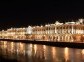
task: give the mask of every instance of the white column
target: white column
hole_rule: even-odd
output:
[[[74,30],[73,29],[73,24],[72,27],[72,35],[73,33]]]

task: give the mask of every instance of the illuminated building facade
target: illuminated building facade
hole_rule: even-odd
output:
[[[4,30],[0,31],[0,38],[11,39],[25,39],[26,38],[25,34],[26,32],[26,28],[9,28],[11,29],[7,29],[5,32]]]
[[[76,22],[71,22],[61,23],[57,21],[56,22],[55,24],[47,24],[44,26],[36,26],[32,27],[30,26],[26,29],[28,29],[27,31],[28,37],[31,39],[38,40],[42,41],[40,40],[44,41],[42,40],[49,41],[55,41],[53,42],[58,41],[72,42],[79,42],[79,41],[83,42],[84,38],[83,40],[84,36],[84,24],[83,23],[84,19],[80,19]]]
[[[22,39],[30,40],[34,40],[39,41],[37,40],[42,41],[46,41],[61,42],[84,42],[84,19],[80,19],[76,22],[71,22],[61,23],[57,21],[53,24],[47,24],[43,26],[42,25],[40,26],[29,26],[25,28],[13,28],[7,29],[5,32],[4,30],[0,31],[0,38],[12,39],[16,39],[20,40],[18,39],[24,40]]]

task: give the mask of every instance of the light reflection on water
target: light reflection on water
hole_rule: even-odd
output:
[[[18,62],[84,62],[84,49],[80,49],[68,48],[67,47],[63,48],[50,46],[42,45],[33,44],[29,44],[18,42],[16,43],[14,42],[0,41],[0,56],[3,56],[4,58],[11,59],[17,59]]]

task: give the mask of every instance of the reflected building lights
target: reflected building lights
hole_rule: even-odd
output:
[[[26,48],[28,48],[27,51],[28,56],[31,57],[32,55],[32,44],[28,44],[30,45]]]
[[[83,48],[82,53],[84,56],[84,50]]]
[[[47,48],[45,47],[47,46],[43,45],[44,50]]]
[[[66,55],[64,55],[66,62],[69,60],[69,49],[66,47],[64,50],[64,54]]]
[[[10,48],[11,52],[14,52],[14,42],[10,42],[12,43],[10,44],[11,46],[11,50]]]
[[[30,48],[32,48],[32,44],[30,44]]]
[[[37,48],[37,45],[34,45],[34,50],[36,55]]]
[[[16,42],[9,42],[1,41],[0,44],[1,48],[0,46],[0,54],[4,56],[3,57],[10,59],[13,59],[22,60],[18,62],[24,61],[22,62],[28,62],[26,61],[31,60],[30,62],[78,62],[82,61],[80,62],[84,61],[84,49],[80,49],[68,48],[67,47],[63,48],[50,46],[43,45],[33,44],[28,44]],[[5,48],[4,46],[5,44]]]
[[[5,41],[3,45],[4,45],[4,49],[8,48],[7,47],[7,41]]]
[[[53,56],[52,54],[53,58],[53,59],[57,59],[55,58],[56,56],[56,51],[55,47],[52,47],[52,52]]]
[[[23,54],[24,52],[24,44],[22,43],[20,43],[19,47],[20,45],[20,53]]]

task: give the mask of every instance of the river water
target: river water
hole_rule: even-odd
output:
[[[84,62],[84,49],[78,49],[74,48],[62,47],[64,48],[60,47],[50,46],[45,45],[33,44],[24,43],[18,42],[12,42],[4,41],[0,41],[0,56],[6,59],[13,60],[17,60],[17,62]]]

